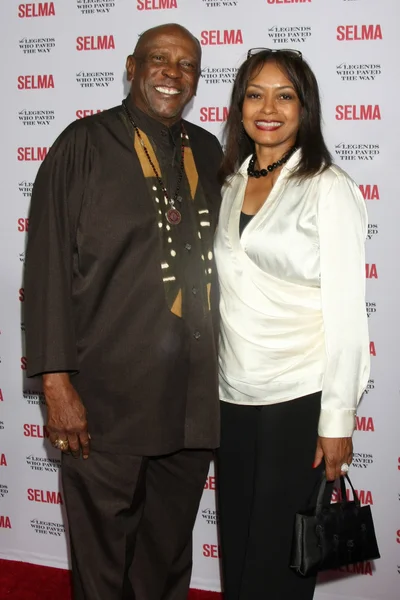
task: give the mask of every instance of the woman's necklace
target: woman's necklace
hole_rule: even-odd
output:
[[[275,162],[270,165],[268,165],[266,169],[262,169],[260,170],[254,169],[255,164],[257,157],[255,152],[249,162],[247,172],[249,177],[253,177],[258,178],[267,176],[269,172],[271,172],[282,165],[287,162],[292,155],[297,149],[294,145],[281,159]]]
[[[126,114],[132,125],[137,135],[141,145],[152,168],[159,185],[163,193],[165,200],[169,203],[170,207],[165,214],[168,223],[172,225],[176,225],[180,223],[182,219],[182,216],[180,212],[175,206],[175,202],[177,201],[184,170],[184,139],[188,140],[189,138],[184,127],[182,121],[181,130],[181,156],[180,167],[176,189],[174,195],[170,198],[163,181],[153,162],[142,138],[140,132],[129,111],[123,100],[122,104]]]

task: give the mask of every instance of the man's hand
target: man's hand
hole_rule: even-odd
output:
[[[313,467],[315,468],[320,465],[323,459],[325,460],[326,473],[326,477],[328,481],[336,480],[342,474],[341,467],[344,463],[351,465],[353,453],[353,449],[352,438],[332,438],[318,437],[317,445]]]
[[[71,383],[67,373],[52,373],[43,375],[43,389],[45,396],[47,408],[47,426],[50,440],[53,445],[58,441],[68,442],[68,445],[64,451],[70,451],[75,458],[79,458],[81,449],[84,460],[89,456],[90,437],[87,429],[86,410],[79,396]]]

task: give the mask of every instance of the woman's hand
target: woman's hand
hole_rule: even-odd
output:
[[[345,463],[349,465],[351,464],[353,455],[353,446],[351,437],[343,438],[332,438],[318,437],[317,445],[313,467],[315,468],[320,465],[323,459],[325,460],[325,465],[326,477],[328,481],[335,480],[345,473],[341,471],[341,466]]]

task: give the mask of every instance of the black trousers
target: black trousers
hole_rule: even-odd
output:
[[[70,535],[72,564],[73,596],[75,600],[187,600],[192,566],[192,531],[212,455],[211,450],[182,450],[171,455],[159,457],[143,457],[93,452],[86,461],[64,454],[62,464],[62,478]]]
[[[321,468],[312,469],[316,446],[321,392],[291,401],[259,407],[221,403],[221,425],[222,429],[221,446],[217,453],[220,525],[224,596],[224,600],[311,600],[314,594],[315,578],[302,579],[288,568],[295,512],[306,507],[311,495],[321,476]]]

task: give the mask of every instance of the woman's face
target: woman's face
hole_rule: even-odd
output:
[[[267,62],[263,67],[248,83],[242,110],[243,125],[246,132],[256,145],[278,148],[282,147],[283,152],[295,144],[297,134],[299,129],[301,113],[301,107],[299,99],[291,82],[275,62]]]

